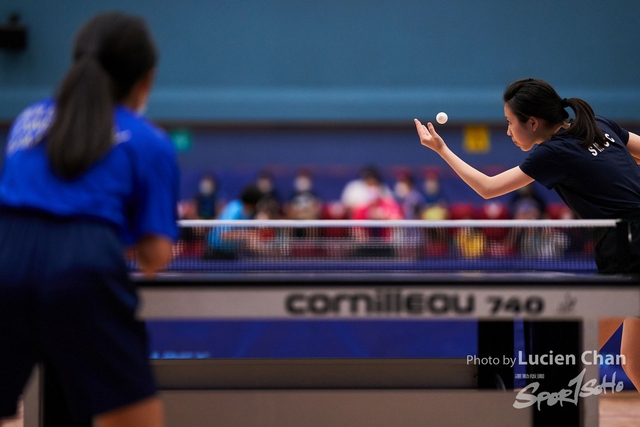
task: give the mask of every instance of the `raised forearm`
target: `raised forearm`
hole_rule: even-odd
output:
[[[419,120],[414,119],[419,137],[422,145],[429,148],[439,154],[460,177],[467,184],[482,197],[486,199],[496,197],[513,191],[533,182],[533,179],[524,173],[519,167],[515,167],[499,174],[495,176],[490,177],[479,171],[461,159],[449,149],[444,141],[437,133],[430,122],[425,127]]]
[[[444,144],[437,152],[462,180],[466,183],[483,198],[487,199],[493,197],[490,186],[491,178],[473,167],[461,159]]]

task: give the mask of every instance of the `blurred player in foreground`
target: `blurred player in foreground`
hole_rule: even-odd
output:
[[[157,58],[155,45],[143,19],[119,13],[102,13],[89,20],[76,34],[72,63],[54,98],[36,102],[19,115],[10,131],[4,168],[0,184],[0,335],[5,344],[0,354],[0,418],[14,415],[16,403],[34,364],[44,360],[55,371],[74,417],[80,420],[94,419],[99,426],[163,426],[162,409],[148,360],[145,325],[135,317],[138,298],[134,284],[129,280],[124,254],[126,245],[133,243],[142,272],[151,276],[171,260],[171,241],[177,237],[176,212],[178,181],[176,154],[166,134],[141,117],[152,86]]]

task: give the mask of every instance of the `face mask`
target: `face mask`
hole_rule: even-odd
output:
[[[409,193],[409,186],[402,182],[397,182],[394,188],[395,193],[398,197],[402,198],[406,197]]]
[[[439,191],[439,185],[438,181],[430,179],[427,179],[424,184],[424,189],[427,195],[428,194],[437,194]]]
[[[212,181],[208,180],[203,180],[202,182],[201,180],[199,187],[200,193],[204,195],[208,195],[212,194],[215,190],[215,185]]]
[[[297,177],[294,182],[294,188],[299,192],[303,192],[310,191],[312,187],[312,183],[311,182],[308,178],[304,177]]]
[[[263,193],[267,193],[272,191],[273,187],[273,186],[270,180],[266,179],[259,179],[257,183],[257,186],[259,190]]]

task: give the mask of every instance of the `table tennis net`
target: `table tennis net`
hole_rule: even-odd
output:
[[[174,257],[168,271],[187,272],[320,271],[532,271],[595,272],[594,249],[601,236],[616,226],[616,220],[548,220],[526,221],[513,220],[389,221],[292,221],[288,220],[198,221],[180,221],[180,237],[173,247]],[[130,268],[137,270],[134,259]]]

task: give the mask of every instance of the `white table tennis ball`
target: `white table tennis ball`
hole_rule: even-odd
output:
[[[444,112],[439,112],[436,116],[436,121],[440,124],[445,124],[448,120],[448,115]]]

